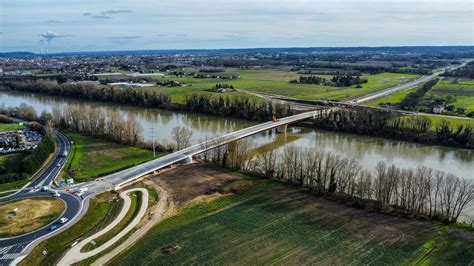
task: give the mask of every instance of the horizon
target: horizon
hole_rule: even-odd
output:
[[[423,47],[434,48],[452,47],[457,48],[474,48],[474,44],[472,45],[395,45],[373,46],[306,46],[296,47],[298,46],[276,47],[249,47],[245,48],[241,47],[229,48],[190,48],[174,49],[170,48],[154,49],[134,49],[112,50],[82,50],[60,51],[52,53],[40,53],[33,51],[20,50],[8,51],[0,51],[0,54],[29,53],[36,55],[41,55],[45,56],[50,55],[75,54],[88,53],[113,53],[136,52],[157,52],[164,51],[162,52],[171,51],[226,51],[249,50],[256,50],[287,49],[291,50],[304,49],[369,49],[392,48],[396,49],[401,48],[408,48],[406,49]]]
[[[0,2],[2,10],[0,37],[1,52],[26,51],[36,53],[55,53],[99,51],[222,49],[247,49],[265,47],[370,47],[403,46],[474,46],[474,2],[467,0],[449,1],[445,0],[431,1],[420,0],[404,1],[387,0],[383,1],[368,0],[314,1],[301,0],[293,1],[281,0],[259,1],[228,1],[222,4],[215,0],[201,1],[197,4],[188,0],[151,2],[147,0],[141,0],[131,3],[125,0],[103,2],[91,1],[28,0],[19,2]]]

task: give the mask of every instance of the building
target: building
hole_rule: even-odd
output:
[[[444,106],[439,105],[435,105],[433,108],[432,112],[436,114],[441,114],[444,110]]]

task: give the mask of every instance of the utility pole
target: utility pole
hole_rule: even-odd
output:
[[[155,140],[154,129],[154,125],[152,125],[151,128],[151,136],[152,140],[153,154],[154,158],[156,158],[155,147]]]

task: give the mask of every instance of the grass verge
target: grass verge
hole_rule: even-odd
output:
[[[131,203],[130,208],[125,216],[122,221],[109,231],[103,235],[95,239],[94,238],[95,244],[94,246],[91,242],[82,248],[81,252],[87,252],[99,247],[111,239],[117,234],[128,226],[133,219],[135,218],[139,211],[142,201],[142,193],[137,191],[130,193]]]
[[[71,153],[65,166],[65,173],[67,177],[71,177],[78,181],[85,181],[129,167],[142,163],[149,160],[153,159],[153,152],[135,147],[113,143],[105,140],[93,138],[76,133],[67,133],[67,135],[73,143]],[[162,153],[158,153],[158,157],[162,156]]]
[[[122,202],[116,200],[116,195],[110,192],[106,192],[91,200],[89,208],[87,212],[82,219],[65,231],[46,240],[37,245],[28,256],[19,263],[19,265],[52,265],[56,264],[64,253],[70,248],[73,243],[79,239],[83,239],[99,231],[107,225],[116,215],[121,208]],[[42,254],[45,250],[46,255]]]

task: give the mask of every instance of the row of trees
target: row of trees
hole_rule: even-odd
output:
[[[86,108],[75,105],[68,105],[61,108],[53,108],[51,116],[51,120],[56,127],[81,133],[95,137],[104,138],[118,143],[130,145],[136,145],[142,142],[142,127],[137,123],[135,119],[130,117],[125,118],[117,111],[108,109],[96,108]]]
[[[419,167],[415,169],[401,169],[393,165],[388,165],[384,162],[378,162],[375,171],[371,172],[363,169],[359,162],[353,159],[344,158],[329,152],[319,152],[312,149],[304,149],[293,146],[286,147],[282,153],[272,150],[253,153],[251,148],[254,144],[247,140],[242,140],[215,149],[202,155],[204,159],[220,165],[259,175],[264,177],[287,181],[307,188],[313,193],[357,207],[371,209],[369,210],[402,215],[408,217],[427,217],[448,222],[455,222],[465,208],[474,198],[474,185],[471,181],[425,167]]]
[[[426,93],[434,86],[438,83],[439,79],[433,79],[424,84],[423,86],[418,88],[416,91],[412,92],[405,97],[400,103],[400,107],[407,110],[415,110],[416,107],[421,104]]]
[[[311,84],[331,86],[342,87],[349,87],[353,85],[358,85],[369,82],[368,80],[359,76],[361,75],[354,75],[340,74],[338,73],[329,80],[323,77],[315,76],[314,75],[308,76],[300,76],[299,80],[291,80],[290,83]]]
[[[30,81],[26,82],[14,81],[4,81],[0,83],[0,89],[6,90],[27,92],[42,93],[57,96],[71,97],[79,99],[101,101],[122,104],[134,105],[146,107],[167,107],[171,102],[169,95],[149,90],[133,90],[107,86],[99,86],[84,84],[63,84],[59,85],[55,83],[42,81]]]
[[[194,94],[186,98],[185,103],[187,111],[196,112],[201,112],[214,115],[261,121],[267,121],[274,115],[281,117],[292,115],[293,112],[291,106],[283,104],[277,104],[267,101],[257,101],[244,97],[217,96],[205,94]]]
[[[338,109],[331,112],[326,112],[322,111],[313,121],[313,125],[317,128],[321,128],[329,130],[354,133],[387,138],[405,140],[429,144],[440,144],[450,146],[468,148],[474,148],[474,134],[473,129],[469,124],[463,125],[451,126],[449,121],[443,120],[434,125],[432,121],[427,117],[413,116],[401,116],[395,112],[384,110],[370,110],[363,108],[355,108],[349,109]]]

